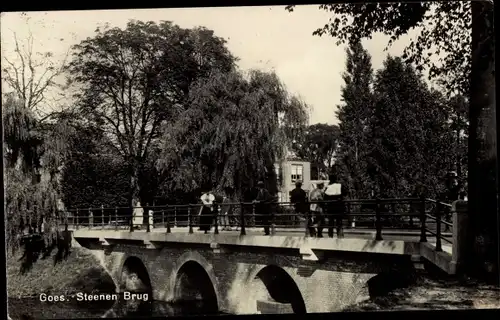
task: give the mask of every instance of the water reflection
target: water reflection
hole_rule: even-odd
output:
[[[137,301],[121,299],[115,303],[116,304],[103,315],[104,318],[133,318],[139,317],[178,316],[201,315],[207,315],[214,314],[203,301],[193,301],[182,303],[169,303],[158,301]]]
[[[31,319],[35,319],[62,318],[66,319],[75,318],[99,317],[106,318],[137,318],[183,316],[194,315],[206,315],[221,314],[211,310],[207,304],[202,301],[192,301],[174,304],[158,301],[125,300],[122,295],[119,300],[113,301],[86,303],[79,302],[55,303],[43,303],[36,299],[9,299],[9,313],[12,320]]]

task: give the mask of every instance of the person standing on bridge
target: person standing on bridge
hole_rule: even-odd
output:
[[[220,224],[222,227],[222,231],[231,231],[233,227],[234,221],[234,216],[233,197],[234,193],[233,188],[228,186],[224,191],[224,196],[222,200],[220,219],[221,223]]]
[[[135,207],[133,207],[132,225],[134,229],[140,229],[144,222],[144,210],[141,205],[141,201],[137,201]]]
[[[308,211],[307,196],[306,192],[302,189],[302,182],[299,180],[295,182],[296,188],[291,191],[290,194],[290,201],[294,206],[296,214],[300,216],[306,216]]]
[[[321,232],[324,224],[323,205],[322,203],[317,203],[323,201],[323,193],[324,183],[320,182],[316,186],[309,195],[309,199],[311,203],[310,208],[310,216],[308,220],[308,225],[309,235],[313,237],[317,235],[319,237],[323,237]],[[318,232],[315,231],[317,227]]]
[[[200,225],[200,228],[206,235],[211,228],[214,216],[214,208],[215,196],[209,187],[206,187],[204,191],[205,191],[200,198],[202,203],[202,208],[200,212],[200,217],[199,221]]]
[[[335,175],[331,174],[329,178],[330,184],[326,188],[324,192],[324,200],[329,201],[326,205],[326,214],[328,229],[328,234],[330,238],[333,238],[334,232],[333,230],[336,225],[337,233],[337,237],[343,237],[343,233],[342,226],[343,220],[345,213],[345,206],[344,201],[345,193],[345,189],[342,184],[338,183]],[[320,228],[318,228],[318,233],[321,234]]]
[[[265,235],[270,235],[270,230],[271,214],[272,216],[271,209],[271,202],[273,198],[269,192],[264,186],[264,181],[259,181],[257,185],[258,192],[255,201],[254,199],[255,209],[255,217],[256,225],[260,225],[264,227]]]

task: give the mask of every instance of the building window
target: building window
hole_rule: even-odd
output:
[[[299,164],[291,164],[291,179],[292,183],[294,183],[299,180],[303,180],[303,165]]]
[[[279,165],[275,165],[275,170],[277,185],[280,186],[281,184],[280,170],[280,166]]]

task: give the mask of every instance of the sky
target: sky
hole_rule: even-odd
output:
[[[21,42],[31,33],[34,39],[33,47],[35,52],[52,52],[55,60],[62,61],[70,46],[94,35],[97,27],[106,23],[113,27],[124,27],[130,19],[158,22],[162,20],[171,21],[183,28],[203,26],[214,31],[217,36],[226,39],[229,50],[240,59],[239,66],[242,70],[257,69],[275,71],[290,93],[297,95],[310,106],[310,124],[321,123],[338,124],[335,114],[336,106],[341,103],[342,74],[345,67],[345,46],[336,46],[334,38],[313,36],[312,32],[326,23],[331,16],[328,12],[319,10],[317,5],[296,6],[294,12],[290,13],[281,6],[167,9],[115,10],[29,12],[24,14],[12,12],[1,14],[1,54],[13,61],[14,40],[13,31]],[[372,57],[372,63],[375,70],[380,69],[387,54],[400,55],[412,35],[401,38],[388,51],[383,51],[388,42],[388,37],[380,34],[375,34],[372,39],[362,42]],[[2,59],[2,70],[6,62]]]

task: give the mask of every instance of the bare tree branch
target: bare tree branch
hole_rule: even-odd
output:
[[[42,112],[40,106],[42,103],[47,104],[46,93],[57,86],[55,78],[62,74],[69,54],[69,49],[66,53],[64,58],[59,67],[54,67],[54,63],[50,59],[52,55],[48,53],[43,54],[43,58],[38,61],[35,57],[33,44],[34,38],[30,31],[24,45],[19,39],[16,33],[13,32],[15,60],[2,56],[7,65],[3,70],[3,79],[13,90],[15,95],[21,99],[25,108],[34,112],[39,118],[44,119],[50,118],[49,113]]]

